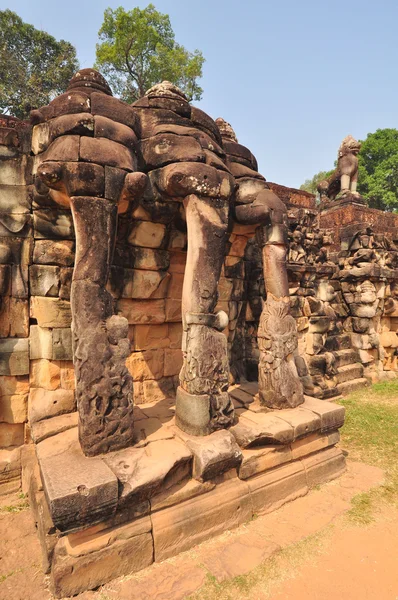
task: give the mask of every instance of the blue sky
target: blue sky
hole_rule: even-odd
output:
[[[201,85],[204,89],[203,100],[197,104],[214,118],[222,116],[232,124],[241,143],[249,147],[258,159],[259,169],[267,179],[288,186],[297,187],[319,170],[329,170],[333,165],[341,141],[348,133],[360,139],[379,128],[391,127],[398,128],[398,38],[397,34],[398,0],[300,0],[152,0],[158,10],[169,14],[177,41],[189,50],[200,49],[206,58]],[[82,67],[91,67],[95,59],[95,47],[105,8],[123,5],[127,11],[137,5],[143,8],[150,2],[114,0],[0,0],[0,9],[11,8],[26,21],[74,44]]]

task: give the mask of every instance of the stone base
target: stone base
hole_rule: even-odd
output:
[[[188,393],[179,385],[176,395],[176,423],[179,428],[189,434],[197,436],[207,436],[210,432],[210,396],[205,394],[201,395],[193,395]]]
[[[43,570],[51,574],[52,589],[56,597],[71,596],[99,586],[116,577],[143,569],[153,562],[166,559],[252,519],[255,515],[267,513],[308,492],[310,487],[337,477],[345,470],[345,457],[335,445],[339,439],[338,429],[344,421],[344,408],[309,397],[299,408],[281,411],[257,412],[253,397],[258,391],[253,383],[230,389],[239,419],[229,431],[222,430],[205,437],[194,437],[176,427],[171,406],[166,412],[161,403],[135,407],[135,445],[127,449],[92,458],[84,456],[79,447],[76,426],[57,432],[55,427],[47,427],[47,437],[36,445],[37,462],[27,461],[22,477],[28,482],[30,500],[37,524],[43,555]]]
[[[321,200],[319,207],[320,211],[324,211],[328,210],[332,208],[344,206],[350,204],[357,204],[362,206],[366,206],[366,201],[363,197],[358,194],[353,194],[349,192],[340,196],[334,200]]]

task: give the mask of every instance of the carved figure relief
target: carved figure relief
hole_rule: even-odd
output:
[[[290,303],[289,298],[276,298],[272,293],[268,292],[260,320],[258,331],[258,344],[260,352],[259,375],[259,392],[260,402],[272,408],[281,408],[294,407],[302,403],[302,386],[299,379],[294,359],[294,354],[297,348],[297,333],[295,320],[290,314]]]

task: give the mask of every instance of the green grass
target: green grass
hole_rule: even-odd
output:
[[[346,419],[345,424],[341,431],[341,446],[348,451],[350,458],[364,462],[382,468],[386,474],[385,482],[382,486],[356,496],[352,499],[352,507],[348,514],[350,520],[361,525],[371,522],[374,518],[377,511],[383,503],[392,504],[398,506],[398,380],[374,384],[369,389],[359,390],[339,402],[346,407]]]

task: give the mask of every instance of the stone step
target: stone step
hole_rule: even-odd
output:
[[[326,340],[324,345],[326,350],[331,351],[336,351],[344,349],[351,349],[351,338],[349,334],[340,334],[338,335],[332,335],[328,336]]]
[[[322,400],[327,400],[333,398],[334,401],[340,394],[340,393],[336,387],[328,388],[328,389],[315,388],[315,393],[314,391],[313,396]]]
[[[360,363],[356,363],[352,364],[349,364],[338,368],[337,379],[337,384],[343,383],[357,379],[363,377],[363,365]]]
[[[353,349],[342,349],[344,350],[339,350],[335,352],[335,367],[341,367],[352,364],[357,363],[359,359],[357,351]]]
[[[357,390],[368,386],[369,384],[368,379],[364,378],[353,379],[353,380],[338,384],[337,389],[341,395],[345,396]]]

